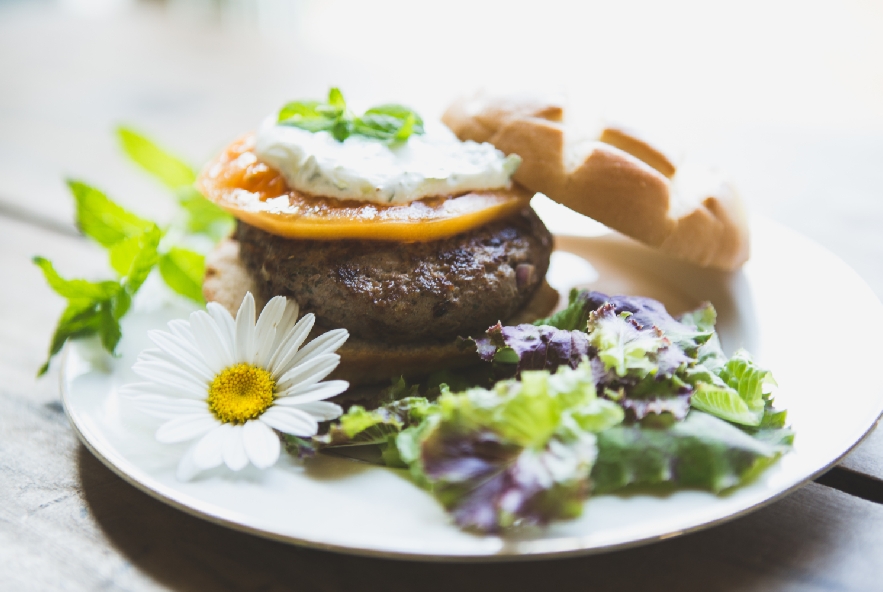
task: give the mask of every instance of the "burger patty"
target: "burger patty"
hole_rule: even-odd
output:
[[[352,240],[326,241],[286,239],[239,222],[237,233],[243,262],[266,296],[283,295],[298,301],[302,311],[315,313],[318,323],[328,328],[343,327],[356,337],[388,343],[439,341],[480,333],[498,321],[507,319],[528,302],[542,282],[547,270],[552,246],[551,234],[532,209],[527,208],[516,215],[447,239],[421,243]]]

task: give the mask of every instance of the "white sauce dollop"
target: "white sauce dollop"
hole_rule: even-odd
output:
[[[281,172],[290,187],[310,194],[386,204],[407,203],[424,197],[453,195],[470,191],[509,188],[511,177],[522,160],[516,155],[506,156],[490,144],[460,141],[446,127],[425,125],[426,133],[412,136],[405,142],[391,144],[354,135],[339,143],[329,132],[311,132],[294,127],[277,125],[274,116],[264,121],[257,133],[255,151],[258,158]]]

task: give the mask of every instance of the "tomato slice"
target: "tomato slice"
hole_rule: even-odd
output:
[[[529,204],[532,193],[515,184],[511,189],[469,192],[462,195],[426,198],[405,204],[389,205],[314,196],[289,188],[281,174],[270,166],[258,160],[254,152],[254,135],[248,135],[234,142],[214,161],[209,163],[198,179],[197,186],[206,197],[241,220],[271,233],[285,237],[320,240],[351,239],[384,240],[407,242],[422,242],[436,240],[455,235],[518,212]]]

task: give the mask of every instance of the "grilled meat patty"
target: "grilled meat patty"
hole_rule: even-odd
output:
[[[354,240],[324,241],[298,240],[279,237],[240,222],[237,231],[243,263],[256,280],[264,296],[284,295],[298,302],[302,311],[315,313],[318,323],[328,328],[345,327],[356,337],[388,343],[440,341],[483,332],[487,327],[511,316],[531,298],[543,280],[548,267],[552,244],[552,236],[531,208],[527,208],[515,216],[494,222],[469,232],[438,241],[405,244],[395,242]]]

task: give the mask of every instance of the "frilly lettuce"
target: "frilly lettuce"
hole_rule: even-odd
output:
[[[771,430],[758,437],[753,437],[726,422],[700,411],[692,411],[685,420],[663,430],[645,428],[638,425],[617,426],[598,435],[599,454],[591,474],[596,493],[615,491],[627,486],[665,485],[703,489],[719,493],[750,480],[782,454],[790,445],[793,434],[787,430]]]
[[[402,432],[396,439],[399,455],[417,481],[429,487],[459,526],[484,532],[496,532],[516,524],[544,524],[552,520],[577,516],[589,491],[588,475],[596,455],[595,434],[620,423],[624,416],[622,409],[613,403],[597,398],[590,365],[584,362],[574,370],[564,366],[555,374],[545,371],[523,372],[521,381],[511,380],[500,381],[491,389],[472,388],[460,393],[443,393],[425,422]]]

